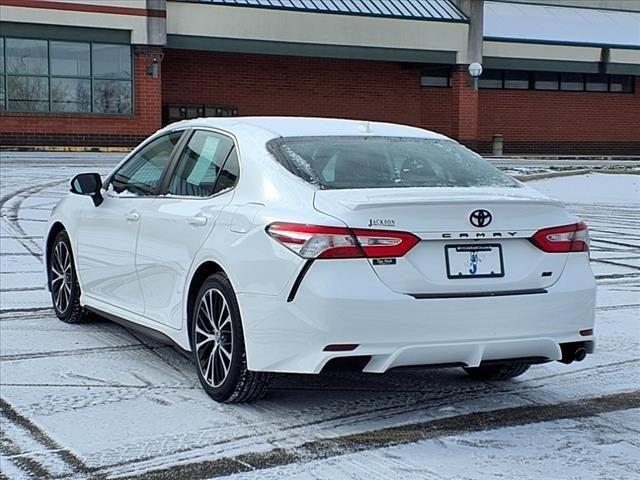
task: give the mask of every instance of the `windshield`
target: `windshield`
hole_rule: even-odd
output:
[[[295,137],[274,139],[267,143],[267,148],[285,168],[306,181],[325,189],[391,188],[398,187],[520,187],[519,183],[492,166],[478,155],[453,141],[447,140],[397,137],[337,136]]]

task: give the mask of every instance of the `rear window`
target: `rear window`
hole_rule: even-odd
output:
[[[417,187],[519,187],[519,183],[504,174],[473,152],[450,140],[392,137],[366,136],[350,137],[344,136],[318,137],[294,137],[274,139],[267,143],[267,148],[285,168],[302,179],[323,189],[339,189]]]

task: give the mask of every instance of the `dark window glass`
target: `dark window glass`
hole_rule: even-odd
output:
[[[0,73],[4,73],[5,72],[4,57],[4,38],[0,37]]]
[[[51,110],[58,112],[90,112],[91,108],[91,83],[89,79],[57,78],[51,78]]]
[[[229,155],[223,167],[222,171],[218,173],[218,178],[215,185],[213,194],[216,194],[233,187],[235,184],[239,175],[239,163],[236,149],[234,148]]]
[[[8,103],[8,110],[15,111],[33,111],[40,112],[49,110],[49,86],[47,77],[31,77],[9,76],[7,80],[8,92],[7,91]]]
[[[138,196],[154,195],[171,158],[172,153],[183,132],[174,132],[156,139],[150,142],[126,162],[113,176],[109,182],[116,193],[126,193]]]
[[[535,72],[535,81],[534,85],[536,90],[559,90],[559,74],[555,72]]]
[[[108,80],[94,80],[93,85],[93,100],[94,112],[101,113],[124,114],[130,114],[132,111],[132,85],[130,81]]]
[[[227,137],[206,131],[196,131],[191,138],[185,148],[167,189],[168,194],[184,196],[207,197],[212,195],[221,170],[233,146],[232,140]]]
[[[389,188],[414,187],[463,187],[500,186],[519,187],[518,183],[488,163],[478,155],[453,141],[443,140],[396,137],[298,137],[273,139],[266,145],[283,166],[299,177],[324,189]]]
[[[4,76],[0,75],[0,111],[4,111],[5,109],[5,80]]]
[[[497,70],[488,69],[483,71],[481,75],[478,80],[478,87],[481,88],[495,89],[499,89],[503,88],[502,81],[502,70]]]
[[[90,77],[90,43],[50,41],[50,54],[51,74],[57,76]]]
[[[12,74],[44,75],[48,75],[48,52],[46,40],[36,40],[8,38],[6,41],[6,53],[7,73]]]
[[[439,67],[437,68],[431,68],[423,71],[421,75],[421,86],[426,87],[451,87],[451,82],[450,67]]]
[[[127,79],[131,78],[131,48],[127,45],[103,44],[93,44],[93,76],[100,78],[108,78]]]
[[[594,92],[603,92],[608,91],[608,76],[604,74],[586,74],[586,90]]]
[[[527,71],[508,70],[504,72],[504,88],[509,89],[529,89],[529,72]]]
[[[570,91],[580,91],[584,90],[584,75],[580,73],[561,73],[561,90]]]
[[[610,92],[618,92],[629,93],[633,92],[633,83],[634,77],[626,75],[610,75]]]

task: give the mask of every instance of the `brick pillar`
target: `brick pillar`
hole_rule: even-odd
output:
[[[150,134],[162,126],[162,103],[161,64],[164,56],[162,47],[148,46],[136,46],[134,50],[135,78],[135,106],[136,116]]]
[[[452,136],[461,143],[471,148],[477,148],[478,140],[477,136],[478,130],[478,91],[473,89],[470,83],[470,77],[468,73],[466,65],[460,65],[453,68],[452,77]]]

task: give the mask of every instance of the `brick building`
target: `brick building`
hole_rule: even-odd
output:
[[[132,146],[169,121],[200,116],[243,115],[299,115],[356,118],[404,123],[439,131],[483,152],[490,152],[493,135],[504,135],[505,153],[617,154],[640,155],[640,0],[82,0],[0,0],[0,146],[64,145]],[[484,69],[475,89],[467,68],[472,61],[481,63]]]

